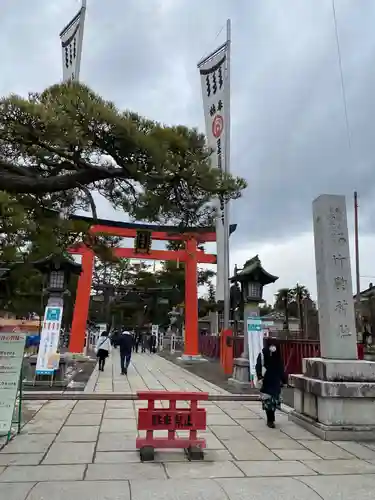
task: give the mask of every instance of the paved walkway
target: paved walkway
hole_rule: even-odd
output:
[[[208,427],[205,436],[208,448],[204,462],[188,462],[181,450],[157,453],[155,463],[140,463],[135,447],[137,409],[143,405],[139,401],[53,401],[45,403],[17,437],[0,451],[0,499],[13,500],[215,500],[366,500],[375,499],[375,443],[368,444],[337,442],[324,442],[289,421],[286,414],[279,413],[276,430],[269,430],[265,425],[259,403],[207,403]],[[90,382],[92,390],[106,392],[147,388],[154,389],[202,389],[220,393],[224,392],[199,378],[157,356],[136,355],[127,379],[118,374],[118,353],[114,353],[114,365],[110,360],[104,373],[94,373]]]
[[[85,389],[86,392],[119,392],[134,393],[140,390],[172,390],[202,391],[217,394],[226,394],[227,392],[213,384],[202,379],[174,364],[162,359],[158,355],[140,354],[133,355],[132,362],[127,378],[121,375],[120,371],[119,350],[113,350],[111,356],[107,361],[104,373],[99,372],[96,368]]]

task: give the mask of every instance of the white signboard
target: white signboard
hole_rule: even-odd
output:
[[[160,351],[163,351],[164,345],[164,336],[163,332],[160,332],[159,334],[158,343],[158,347]]]
[[[273,327],[274,327],[274,321],[262,321],[263,335],[265,337],[269,337]]]
[[[151,333],[156,336],[156,342],[155,347],[158,348],[159,342],[159,325],[155,324],[153,324]]]
[[[229,167],[227,160],[226,143],[227,138],[226,134],[230,132],[225,129],[228,123],[229,101],[228,103],[229,89],[228,87],[229,81],[227,77],[228,67],[227,51],[228,47],[226,43],[198,64],[200,74],[208,147],[212,150],[211,159],[212,166],[224,172],[228,173]],[[225,210],[223,200],[215,200],[217,211],[216,228],[217,250],[217,268],[216,291],[216,300],[220,301],[224,300],[224,281],[229,278],[225,274],[224,239],[230,236],[225,234],[224,226]]]
[[[249,361],[250,375],[252,381],[256,374],[256,363],[258,355],[262,351],[263,347],[263,328],[261,318],[256,316],[247,318],[247,331],[249,354]]]
[[[41,334],[36,369],[36,374],[52,375],[57,368],[58,368],[60,355],[57,352],[59,341],[63,309],[62,305],[47,305],[45,312]]]
[[[0,435],[6,434],[10,431],[13,417],[15,403],[18,391],[21,366],[23,360],[26,337],[26,335],[21,333],[2,333],[0,335]]]

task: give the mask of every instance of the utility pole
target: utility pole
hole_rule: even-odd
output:
[[[358,220],[358,199],[357,190],[354,193],[354,212],[355,234],[355,255],[356,277],[356,306],[357,328],[360,329],[361,327],[360,302],[360,277],[359,254],[359,243]]]

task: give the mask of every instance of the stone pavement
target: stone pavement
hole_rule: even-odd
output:
[[[201,391],[218,394],[226,394],[226,391],[207,381],[190,373],[186,370],[182,370],[181,367],[162,359],[156,355],[143,354],[133,355],[131,367],[129,371],[128,377],[123,377],[120,372],[119,352],[116,348],[106,362],[105,371],[102,373],[95,369],[85,389],[85,392],[119,392],[134,393],[140,390],[174,390]]]
[[[136,411],[145,403],[130,401],[108,401],[53,401],[45,403],[17,437],[0,451],[0,499],[13,500],[187,500],[191,499],[200,500],[364,500],[375,499],[375,443],[332,443],[323,441],[288,421],[287,414],[279,413],[276,430],[266,428],[259,402],[237,402],[205,403],[208,416],[208,429],[203,434],[207,441],[205,462],[188,462],[182,450],[159,452],[154,463],[140,463],[138,454],[135,450],[136,424]],[[158,356],[136,355],[127,380],[118,373],[118,353],[115,352],[104,373],[94,373],[90,382],[91,390],[106,392],[145,389],[192,389],[225,392]]]

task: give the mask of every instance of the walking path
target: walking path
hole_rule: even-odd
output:
[[[161,359],[158,355],[140,354],[133,355],[128,377],[121,375],[119,356],[118,350],[113,350],[111,357],[107,360],[104,372],[99,372],[96,367],[86,387],[85,392],[119,392],[134,393],[139,390],[202,391],[217,394],[226,394],[225,390],[221,389],[215,385],[202,379],[172,363]]]
[[[204,462],[188,462],[182,450],[161,452],[156,455],[155,463],[140,463],[139,454],[135,451],[136,413],[143,403],[136,401],[53,401],[45,403],[17,437],[0,451],[0,499],[13,500],[225,500],[375,500],[375,443],[324,442],[289,421],[285,412],[278,415],[277,427],[274,431],[266,428],[259,402],[240,403],[236,402],[206,403],[208,418],[208,429],[203,434],[207,441],[207,450]],[[127,378],[119,374],[118,354],[115,350],[103,373],[94,372],[90,381],[91,391],[102,392],[135,391],[140,389],[195,390],[207,390],[211,393],[226,392],[158,356],[139,354],[135,356]]]

